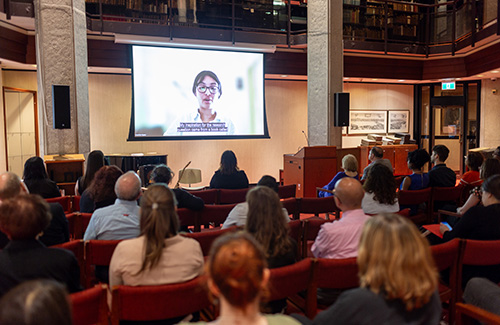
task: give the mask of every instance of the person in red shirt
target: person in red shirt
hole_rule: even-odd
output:
[[[470,152],[467,156],[465,161],[468,171],[464,173],[460,181],[460,184],[465,185],[469,185],[480,186],[482,183],[479,173],[479,169],[483,162],[484,158],[482,154],[478,152]]]

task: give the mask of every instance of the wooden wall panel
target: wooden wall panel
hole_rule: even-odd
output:
[[[376,78],[399,79],[405,79],[420,80],[422,77],[423,61],[399,59],[365,57],[344,55],[344,77]]]
[[[0,58],[6,59],[23,63],[26,63],[26,58],[28,39],[28,35],[0,26]]]
[[[425,61],[423,70],[423,74],[422,79],[425,80],[439,79],[442,78],[463,77],[467,76],[467,68],[465,63],[465,59],[463,57],[459,58],[450,58],[435,60],[431,60]]]

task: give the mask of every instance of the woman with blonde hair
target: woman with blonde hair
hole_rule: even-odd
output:
[[[441,303],[437,293],[438,279],[438,273],[435,267],[429,246],[416,227],[411,221],[395,214],[376,215],[365,223],[358,252],[357,263],[359,268],[360,288],[347,291],[340,296],[335,304],[315,318],[314,324],[372,324],[376,323],[389,324],[439,324],[441,316]]]
[[[355,156],[351,154],[346,154],[342,159],[342,169],[345,171],[338,172],[330,182],[322,188],[331,191],[333,191],[337,182],[341,179],[345,177],[350,177],[359,180],[358,167],[358,162]],[[325,191],[321,191],[318,193],[318,197],[325,197],[332,196],[333,194]]]

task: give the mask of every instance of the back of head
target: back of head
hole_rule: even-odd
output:
[[[449,149],[444,145],[436,145],[432,148],[432,152],[435,152],[441,162],[445,162],[449,155]]]
[[[233,151],[229,150],[227,150],[222,154],[221,158],[220,167],[219,169],[222,174],[231,174],[235,173],[238,169],[237,164],[237,159]]]
[[[22,188],[21,179],[15,174],[11,172],[7,172],[0,174],[0,201],[8,199],[16,196],[20,194]]]
[[[410,220],[395,214],[385,214],[375,216],[366,221],[361,237],[357,260],[361,287],[365,287],[378,294],[385,294],[387,300],[400,299],[405,305],[407,310],[412,310],[421,307],[427,303],[437,288],[438,276],[427,240],[423,238],[417,228]]]
[[[277,193],[278,193],[279,187],[277,182],[275,178],[271,176],[267,175],[265,175],[258,181],[257,185],[260,186],[265,186],[272,189],[273,190]]]
[[[117,198],[127,201],[134,201],[138,199],[141,193],[141,181],[139,177],[134,171],[129,171],[124,174],[120,176],[116,182],[115,187],[115,191]]]
[[[468,168],[473,171],[479,171],[479,168],[482,164],[484,160],[484,159],[483,155],[479,152],[471,152],[467,155],[467,159],[466,160]]]
[[[379,158],[383,158],[383,149],[379,147],[376,146],[371,149],[371,153],[375,156],[373,157]]]
[[[351,154],[346,154],[342,159],[342,168],[347,171],[356,172],[358,171],[358,164],[357,160],[355,156]]]
[[[56,325],[72,325],[72,315],[68,295],[63,285],[52,280],[33,280],[22,283],[8,292],[0,301],[0,324],[9,325],[43,325],[47,324]]]
[[[247,216],[246,229],[261,245],[267,257],[274,257],[278,255],[286,253],[291,247],[291,243],[288,234],[288,226],[283,215],[282,205],[276,192],[265,186],[258,186],[248,191],[246,198],[248,205],[248,211]]]
[[[254,301],[265,293],[267,289],[262,286],[264,271],[267,266],[266,260],[263,253],[258,244],[250,235],[241,232],[220,236],[212,246],[207,266],[208,274],[212,281],[216,285],[222,296],[233,306],[243,308]]]
[[[485,160],[484,161],[481,167],[480,174],[480,178],[484,180],[485,180],[494,175],[500,174],[500,160],[498,160],[493,158],[489,158]]]
[[[485,180],[482,185],[482,190],[491,194],[498,200],[500,200],[500,175],[497,174],[490,177]]]
[[[361,183],[357,179],[346,177],[341,179],[336,183],[335,188],[335,195],[339,201],[341,201],[344,206],[349,209],[360,209],[361,207],[362,200],[364,196],[364,191]]]
[[[408,153],[408,161],[410,164],[410,168],[413,169],[421,170],[424,165],[430,161],[430,156],[426,150],[424,149],[418,149]]]
[[[15,240],[34,239],[38,234],[46,229],[52,218],[50,212],[48,203],[38,195],[32,194],[25,194],[3,201],[0,207],[0,228],[10,239]]]
[[[82,181],[85,188],[89,186],[98,170],[105,165],[104,156],[103,152],[99,150],[95,150],[91,152],[90,152],[87,158],[86,164],[86,168],[84,176],[82,177]]]
[[[114,199],[116,198],[115,190],[114,190],[116,182],[123,173],[117,166],[111,165],[113,166],[102,166],[99,170],[95,175],[94,179],[88,189],[94,201],[97,202]]]
[[[176,235],[180,226],[179,219],[175,210],[175,199],[173,191],[164,184],[159,183],[150,185],[141,199],[140,208],[140,221],[141,235],[145,236],[146,240],[146,249],[145,258],[140,272],[148,268],[153,268],[159,262],[164,246],[165,239]]]
[[[155,167],[151,173],[150,178],[151,183],[162,183],[169,184],[171,181],[174,175],[171,169],[167,166],[163,164],[160,164]]]
[[[24,165],[23,178],[25,180],[43,179],[47,179],[48,178],[44,162],[42,158],[35,156],[37,157],[32,157],[27,160],[26,161]]]
[[[394,177],[392,172],[386,165],[380,164],[374,164],[369,170],[368,175],[365,182],[363,186],[365,191],[369,193],[374,193],[374,199],[382,204],[386,204],[391,205],[395,203],[396,195],[396,185]]]

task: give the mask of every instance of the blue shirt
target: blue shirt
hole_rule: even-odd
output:
[[[337,181],[345,177],[349,177],[343,170],[342,172],[338,172],[330,182],[330,183],[323,187],[324,189],[333,190]],[[332,196],[332,194],[327,192],[320,191],[318,194],[318,197],[327,197]],[[359,180],[359,174],[352,178]]]
[[[113,205],[98,209],[93,213],[84,236],[84,240],[90,240],[94,239],[103,240],[117,240],[134,238],[139,236],[140,232],[139,207],[136,201],[128,201],[117,199]]]
[[[418,174],[413,173],[413,174],[407,176],[411,179],[411,183],[408,189],[409,190],[419,190],[427,188],[429,185],[430,180],[429,179],[429,175],[428,173]],[[402,190],[403,185],[403,181],[400,186],[400,190]]]

